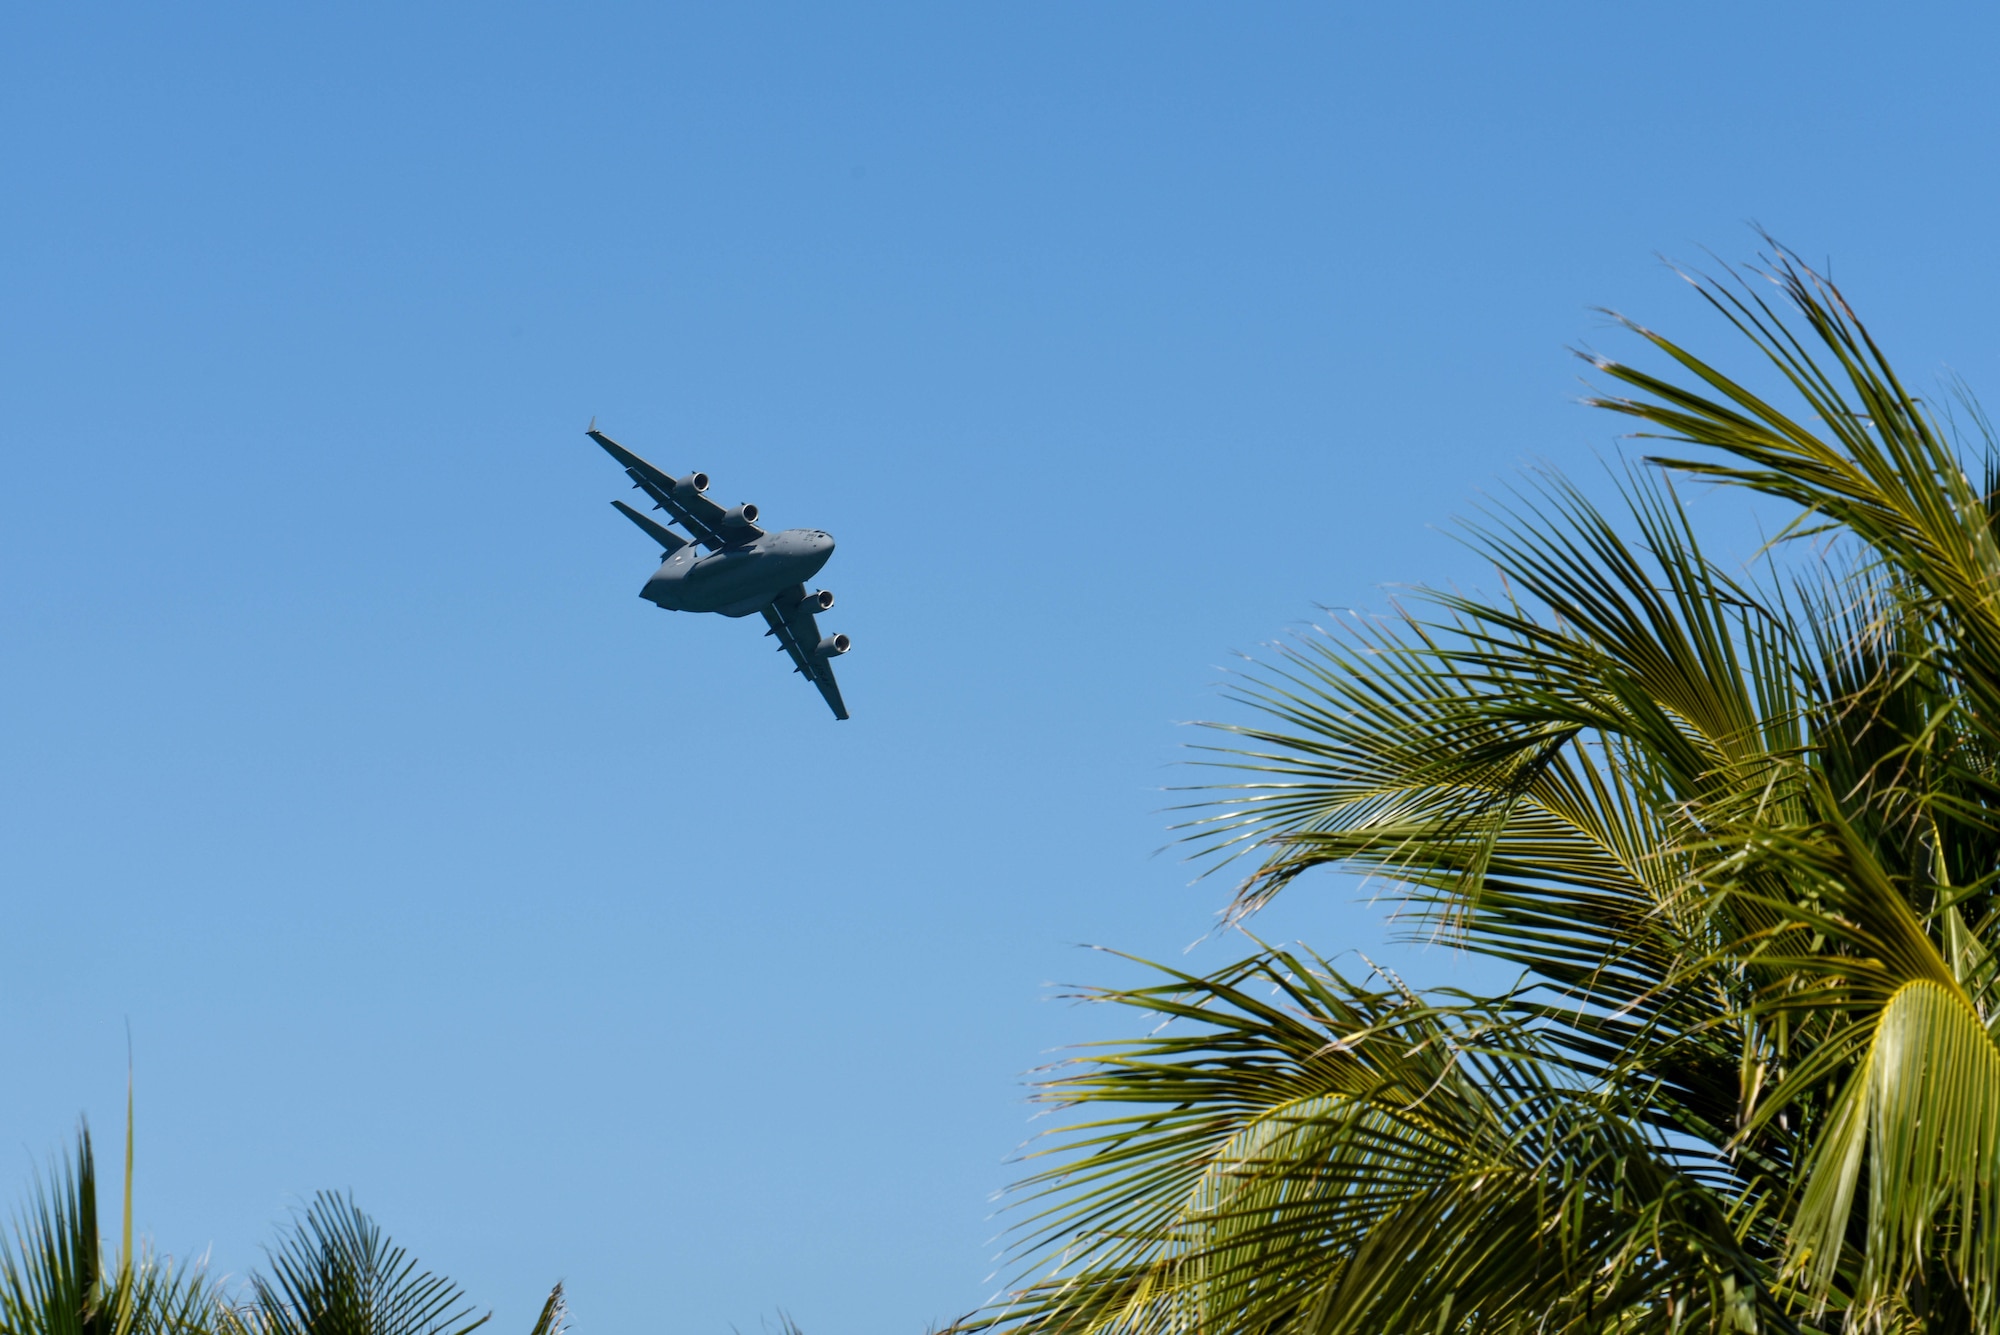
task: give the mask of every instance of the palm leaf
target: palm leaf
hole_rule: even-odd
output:
[[[1033,1332],[1542,1330],[1985,1329],[2000,1313],[2000,505],[1991,448],[1978,483],[1939,418],[1907,391],[1833,286],[1780,251],[1775,305],[1746,285],[1700,285],[1798,405],[1779,405],[1654,332],[1630,326],[1693,384],[1597,358],[1632,395],[1595,402],[1709,454],[1670,467],[1791,500],[1819,547],[1801,562],[1785,541],[1733,576],[1706,555],[1667,474],[1627,471],[1615,519],[1553,475],[1492,506],[1465,534],[1501,577],[1502,596],[1416,590],[1388,618],[1352,618],[1285,646],[1236,693],[1259,719],[1229,726],[1203,762],[1235,773],[1204,791],[1183,834],[1211,865],[1252,864],[1231,908],[1241,918],[1323,865],[1375,876],[1418,912],[1412,927],[1522,968],[1518,990],[1486,1000],[1356,986],[1315,960],[1268,951],[1219,974],[1099,997],[1179,1027],[1096,1051],[1052,1075],[1045,1096],[1075,1110],[1026,1186],[1019,1253],[1031,1276],[1008,1302],[969,1323]]]
[[[562,1335],[566,1327],[567,1307],[562,1283],[558,1282],[552,1289],[539,1314],[531,1335]]]
[[[1026,1331],[1266,1330],[1300,1324],[1325,1332],[1417,1328],[1600,1330],[1613,1315],[1633,1329],[1758,1310],[1781,1329],[1786,1324],[1767,1273],[1731,1235],[1723,1201],[1707,1181],[1721,1165],[1693,1159],[1639,1130],[1645,1117],[1585,1088],[1508,1005],[1439,1006],[1398,991],[1357,988],[1318,960],[1271,951],[1208,979],[1176,974],[1163,986],[1097,997],[1194,1026],[1193,1032],[1116,1045],[1049,1083],[1045,1097],[1066,1103],[1137,1108],[1071,1126],[1059,1139],[1061,1161],[1028,1181],[1031,1197],[1050,1202],[1024,1224],[1024,1253],[1032,1257],[1060,1238],[1063,1262],[984,1321]]]
[[[49,1174],[37,1181],[28,1206],[17,1218],[0,1254],[0,1333],[15,1335],[204,1335],[229,1326],[228,1308],[199,1267],[179,1266],[129,1243],[109,1267],[105,1264],[99,1230],[95,1162],[88,1127],[80,1128],[72,1154],[56,1163]],[[128,1104],[127,1201],[132,1168]],[[131,1239],[128,1204],[123,1236]]]
[[[378,1225],[343,1194],[322,1191],[296,1220],[290,1234],[270,1259],[271,1274],[254,1278],[255,1311],[267,1335],[464,1335],[489,1321],[491,1313],[475,1316],[460,1289],[446,1278],[418,1268],[416,1260],[386,1238]]]

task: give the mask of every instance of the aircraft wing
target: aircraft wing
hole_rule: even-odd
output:
[[[795,669],[816,686],[838,719],[845,720],[849,717],[831,666],[830,657],[819,649],[821,638],[814,614],[814,603],[806,597],[806,590],[802,584],[793,587],[761,610],[770,629],[766,633],[777,637],[783,650],[788,653],[795,665]]]
[[[624,467],[636,486],[650,496],[657,508],[665,511],[691,533],[701,545],[713,550],[759,536],[764,532],[753,523],[724,524],[727,510],[691,486],[681,486],[679,480],[627,450],[593,427],[586,433]]]

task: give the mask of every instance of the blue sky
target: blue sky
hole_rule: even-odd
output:
[[[1181,961],[1225,896],[1161,848],[1191,719],[1242,717],[1217,690],[1228,663],[1333,605],[1383,606],[1391,583],[1480,578],[1441,528],[1528,459],[1594,477],[1618,425],[1579,408],[1575,344],[1623,348],[1600,304],[1719,347],[1719,335],[1655,256],[1748,258],[1754,220],[1834,271],[1904,368],[1994,383],[1995,17],[1980,6],[1561,5],[484,5],[16,6],[0,19],[0,626],[0,1006],[0,1182],[21,1183],[83,1113],[115,1140],[129,1021],[137,1058],[141,1223],[164,1246],[242,1274],[288,1209],[320,1187],[348,1188],[417,1254],[523,1330],[551,1280],[569,1282],[578,1331],[749,1332],[784,1308],[813,1335],[923,1329],[993,1292],[994,1193],[1030,1126],[1023,1073],[1108,1025],[1054,985],[1135,977],[1088,942]],[[580,433],[591,416],[628,446],[786,524],[829,529],[851,723],[837,725],[746,624],[658,613],[635,597],[656,552],[606,506],[624,480]],[[1299,885],[1260,930],[1393,960],[1421,982],[1464,976],[1448,953],[1387,948],[1381,911],[1333,877]],[[1184,958],[1217,965],[1245,947],[1222,938]]]

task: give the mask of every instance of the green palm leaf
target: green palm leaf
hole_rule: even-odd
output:
[[[490,1313],[476,1316],[459,1288],[446,1278],[418,1268],[416,1260],[386,1238],[377,1224],[345,1195],[322,1191],[296,1220],[290,1235],[271,1257],[271,1275],[254,1278],[255,1315],[266,1335],[465,1335],[490,1320]],[[553,1294],[543,1316],[553,1321],[561,1315],[560,1296]]]
[[[171,1260],[133,1249],[130,1221],[130,1140],[128,1135],[125,1250],[106,1264],[100,1235],[94,1155],[88,1129],[80,1129],[72,1156],[57,1162],[49,1176],[37,1182],[29,1207],[18,1217],[0,1252],[0,1334],[19,1335],[202,1335],[229,1328],[230,1314],[217,1291],[198,1267],[176,1266]]]
[[[1245,916],[1321,865],[1375,876],[1417,910],[1413,928],[1520,967],[1517,990],[1488,999],[1356,986],[1314,958],[1267,951],[1226,971],[1098,998],[1171,1023],[1154,1037],[1097,1050],[1052,1075],[1044,1094],[1074,1111],[1027,1186],[1019,1249],[1029,1277],[1008,1301],[968,1323],[1024,1331],[1577,1331],[1833,1329],[1972,1331],[2000,1322],[2000,595],[1994,468],[1976,483],[1943,421],[1909,393],[1833,286],[1781,251],[1771,270],[1777,305],[1748,285],[1698,284],[1797,403],[1779,406],[1662,336],[1631,326],[1691,384],[1602,358],[1596,366],[1632,393],[1595,402],[1705,454],[1669,466],[1792,501],[1815,550],[1801,562],[1781,540],[1747,573],[1729,574],[1705,553],[1666,473],[1628,471],[1614,519],[1558,477],[1543,477],[1466,528],[1466,539],[1501,575],[1502,596],[1418,590],[1389,618],[1352,618],[1286,646],[1237,692],[1260,721],[1230,726],[1204,762],[1234,773],[1204,791],[1184,834],[1214,866],[1249,860],[1232,909]]]

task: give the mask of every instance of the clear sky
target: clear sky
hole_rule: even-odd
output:
[[[1479,577],[1440,527],[1528,458],[1591,474],[1618,427],[1576,406],[1575,343],[1621,348],[1596,304],[1714,341],[1697,306],[1654,256],[1751,255],[1754,220],[1836,272],[1903,366],[1995,385],[1995,18],[1990,6],[1095,4],[12,5],[0,23],[0,887],[0,1194],[13,1194],[84,1112],[115,1145],[129,1020],[137,1055],[141,1226],[240,1275],[292,1204],[339,1186],[519,1331],[554,1278],[569,1282],[578,1331],[749,1332],[784,1308],[813,1335],[922,1330],[993,1291],[993,1193],[1030,1128],[1023,1074],[1106,1024],[1054,986],[1136,976],[1083,942],[1217,965],[1246,947],[1202,938],[1226,892],[1160,849],[1191,719],[1239,716],[1217,690],[1227,663],[1332,605],[1382,606],[1387,583]],[[635,597],[657,551],[608,508],[624,479],[581,433],[590,416],[630,447],[788,525],[829,529],[850,723],[837,724],[748,623],[660,613]],[[1382,915],[1332,878],[1301,884],[1262,929],[1332,951],[1382,951]],[[1390,952],[1421,982],[1454,975],[1444,952]]]

